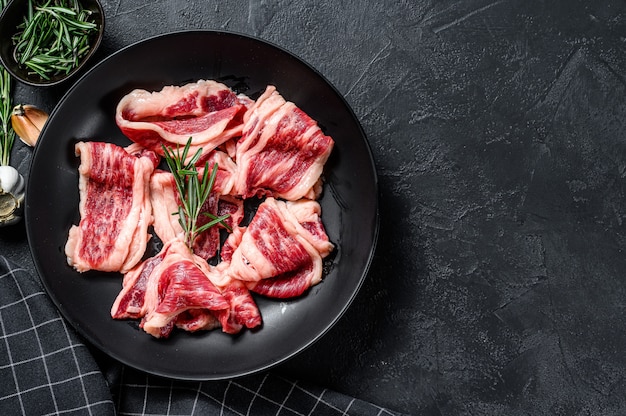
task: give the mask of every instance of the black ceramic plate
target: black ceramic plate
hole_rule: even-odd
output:
[[[237,34],[207,31],[175,33],[156,37],[125,48],[94,67],[71,88],[52,113],[34,153],[28,181],[25,214],[29,242],[36,267],[48,293],[66,319],[90,342],[111,356],[131,366],[151,373],[175,378],[203,380],[229,378],[266,369],[298,353],[318,339],[341,317],[358,291],[366,275],[374,250],[378,229],[376,173],[368,144],[361,128],[353,113],[339,94],[319,73],[286,51],[265,42]],[[325,170],[326,182],[321,200],[323,220],[330,238],[336,244],[336,251],[323,281],[299,299],[283,301],[256,297],[264,322],[258,331],[245,330],[237,336],[227,335],[218,330],[193,334],[177,330],[167,339],[156,339],[138,329],[136,322],[110,319],[110,308],[121,287],[121,274],[90,272],[79,274],[67,265],[63,250],[70,225],[78,223],[78,162],[73,149],[75,142],[82,139],[108,141],[122,145],[131,144],[117,128],[113,118],[117,102],[135,87],[159,91],[164,85],[179,85],[200,79],[216,79],[255,99],[269,83],[275,85],[285,98],[294,102],[315,119],[336,144]]]

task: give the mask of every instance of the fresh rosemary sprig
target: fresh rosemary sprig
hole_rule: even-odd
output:
[[[0,149],[0,166],[8,166],[10,162],[11,149],[12,149],[15,137],[10,121],[12,109],[11,102],[11,78],[7,70],[0,65]]]
[[[0,150],[0,165],[5,166],[9,165],[10,159],[10,155],[14,140],[14,136],[10,122],[11,112],[12,112],[11,99],[11,78],[7,70],[0,64]],[[0,13],[8,3],[8,0],[0,0]]]
[[[90,20],[92,11],[83,8],[77,0],[46,0],[45,2],[28,0],[28,12],[23,21],[18,27],[18,33],[13,37],[14,49],[14,59],[21,65],[27,67],[32,74],[37,74],[42,78],[47,80],[56,75],[68,73],[79,65],[80,61],[90,50],[90,41],[93,34],[97,32],[97,25]]]
[[[179,145],[175,150],[162,145],[166,162],[174,178],[180,201],[178,212],[172,213],[179,216],[179,222],[185,234],[185,243],[193,252],[193,244],[198,235],[209,228],[221,223],[225,227],[231,229],[224,222],[230,215],[216,216],[207,212],[201,211],[210,194],[214,185],[218,169],[218,163],[214,164],[209,174],[209,165],[206,161],[204,168],[204,173],[201,180],[196,165],[202,153],[202,149],[198,150],[188,162],[184,163],[189,153],[191,142],[191,137],[181,151]],[[198,226],[200,215],[208,216],[211,220],[205,224]]]

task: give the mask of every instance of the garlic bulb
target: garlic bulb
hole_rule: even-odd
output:
[[[25,182],[23,177],[16,169],[11,166],[0,166],[0,226],[4,226],[16,223],[22,218],[24,197],[25,193]]]
[[[23,105],[21,104],[14,107],[11,116],[12,127],[22,142],[32,147],[36,144],[40,133],[44,125],[48,118],[48,114],[44,111],[32,105]]]

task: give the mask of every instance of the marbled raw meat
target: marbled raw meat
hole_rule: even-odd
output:
[[[189,332],[194,332],[204,330],[210,330],[218,328],[221,326],[220,322],[215,315],[216,311],[212,311],[207,309],[190,309],[180,313],[175,320],[175,325],[176,327]]]
[[[232,193],[245,199],[254,196],[271,196],[293,201],[303,198],[316,199],[321,191],[321,174],[334,145],[333,139],[323,133],[316,122],[293,103],[285,100],[273,86],[268,86],[266,90],[244,116],[244,124],[241,138],[237,143],[235,159],[238,167],[237,179]]]
[[[132,318],[141,320],[140,326],[155,337],[167,337],[175,327],[190,331],[211,329],[221,326],[224,332],[234,334],[245,328],[257,328],[263,323],[251,291],[270,297],[289,298],[301,295],[309,288],[322,280],[322,259],[334,249],[321,222],[321,207],[315,200],[321,192],[321,173],[334,145],[332,138],[323,134],[317,123],[294,104],[286,101],[271,85],[255,103],[243,96],[236,97],[221,84],[205,81],[181,87],[167,87],[157,93],[134,91],[118,105],[118,124],[137,143],[128,149],[139,157],[145,146],[161,153],[161,143],[184,146],[194,128],[205,118],[215,120],[225,115],[205,117],[207,101],[203,101],[201,88],[216,88],[218,98],[209,100],[216,114],[238,105],[246,108],[221,127],[228,131],[218,140],[193,139],[190,155],[202,146],[204,151],[202,160],[220,166],[213,192],[207,204],[207,210],[217,216],[229,213],[227,223],[233,230],[221,250],[221,263],[212,267],[205,259],[214,255],[219,243],[218,227],[211,228],[198,242],[213,241],[207,251],[202,244],[194,244],[193,253],[182,243],[182,229],[174,212],[178,210],[179,200],[171,172],[156,171],[150,181],[155,233],[166,243],[163,250],[125,275],[122,289],[112,308],[111,315],[118,319]],[[239,225],[243,218],[243,198],[266,197],[247,228]],[[133,131],[126,121],[152,124],[151,132]],[[177,102],[163,107],[164,98]]]
[[[217,213],[216,215],[220,217],[224,215],[229,215],[223,222],[232,229],[236,228],[241,223],[243,219],[245,214],[244,209],[244,202],[242,199],[227,195],[224,195],[219,197]]]
[[[221,288],[222,295],[226,298],[230,305],[230,309],[217,311],[215,314],[219,321],[224,332],[233,334],[238,333],[245,327],[249,329],[255,328],[261,325],[262,321],[260,312],[249,290],[243,282],[233,279],[229,284]]]
[[[223,332],[234,334],[239,332],[245,327],[250,329],[258,327],[262,324],[262,318],[258,307],[245,283],[239,280],[233,278],[226,273],[229,265],[227,262],[222,262],[215,266],[210,266],[206,262],[198,261],[197,264],[203,269],[205,273],[215,286],[219,288],[222,294],[231,306],[225,310],[213,311],[214,316],[219,320]]]
[[[285,216],[289,217],[292,223],[296,228],[297,232],[302,236],[317,249],[323,259],[334,250],[334,245],[330,242],[321,218],[321,207],[319,203],[315,201],[304,199],[296,201],[286,201],[283,212]]]
[[[157,255],[145,261],[125,277],[122,288],[111,309],[111,316],[117,319],[132,318],[141,319],[140,328],[157,338],[167,337],[175,326],[179,315],[190,310],[201,310],[216,311],[229,309],[230,305],[217,288],[209,279],[202,268],[197,264],[198,258],[194,256],[185,244],[176,239],[167,243]],[[179,325],[191,325],[190,313],[182,316]]]
[[[162,144],[175,149],[178,144],[182,148],[192,136],[189,158],[201,147],[205,155],[228,140],[241,134],[243,116],[251,102],[246,96],[239,97],[225,85],[211,80],[201,80],[181,86],[166,86],[161,91],[151,92],[141,89],[134,89],[120,100],[116,109],[116,123],[123,133],[131,140],[162,155]]]
[[[228,237],[222,246],[220,253],[220,256],[223,262],[231,262],[233,254],[241,242],[241,240],[247,228],[248,227],[234,227],[232,232],[228,236]]]
[[[176,187],[173,175],[170,171],[156,170],[150,179],[150,199],[153,211],[154,222],[153,225],[154,231],[161,241],[166,243],[177,238],[183,241],[183,231],[177,215],[172,214],[178,211],[178,203]]]
[[[125,273],[122,283],[122,289],[115,299],[111,309],[111,316],[115,319],[136,319],[143,318],[150,309],[154,309],[155,306],[145,302],[148,285],[154,283],[150,279],[155,268],[161,264],[167,252],[168,244],[158,254],[145,260],[129,271]],[[151,299],[156,302],[156,297]]]
[[[126,272],[139,262],[145,251],[147,242],[150,237],[148,227],[152,222],[151,206],[148,195],[149,189],[149,179],[154,169],[154,155],[144,153],[141,157],[132,156],[123,148],[111,143],[95,142],[80,142],[75,145],[76,155],[80,157],[79,176],[79,205],[80,223],[70,228],[65,250],[68,263],[80,272],[90,270]]]
[[[246,229],[237,229],[226,243],[227,252],[222,251],[222,258],[230,264],[224,273],[234,279],[242,280],[251,291],[273,297],[287,298],[302,295],[308,288],[322,281],[322,257],[327,255],[332,249],[332,244],[327,241],[322,245],[319,235],[311,242],[311,233],[304,230],[303,226],[297,222],[297,216],[292,213],[285,202],[269,197],[259,207],[252,220]],[[312,204],[318,204],[313,200],[308,202]],[[305,219],[309,220],[311,215],[307,215]],[[323,247],[321,252],[316,246]]]
[[[232,194],[232,189],[236,180],[237,170],[238,169],[232,158],[222,151],[218,150],[211,151],[205,160],[208,164],[210,171],[217,163],[218,169],[212,191],[223,196],[230,195]],[[199,174],[204,175],[204,166],[198,168]]]
[[[190,309],[225,310],[230,307],[229,303],[196,264],[189,259],[182,259],[167,265],[159,276],[159,302],[156,308],[147,314],[142,321],[141,326],[146,332],[156,337],[167,336],[171,324],[176,322],[177,315]]]

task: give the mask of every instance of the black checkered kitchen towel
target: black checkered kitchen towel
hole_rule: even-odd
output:
[[[226,381],[188,382],[159,378],[122,365],[107,358],[98,360],[60,315],[43,290],[39,281],[0,255],[0,415],[225,415],[398,415],[388,410],[335,392],[265,373]]]

